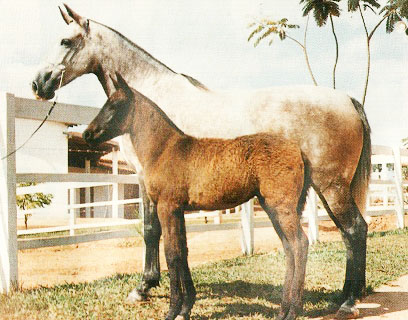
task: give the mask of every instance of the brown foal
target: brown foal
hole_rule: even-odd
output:
[[[265,133],[243,136],[233,139],[198,139],[183,133],[156,104],[129,86],[120,75],[116,74],[117,80],[112,79],[117,91],[111,95],[99,113],[82,135],[89,144],[98,144],[119,135],[128,134],[138,157],[147,192],[152,202],[157,205],[157,212],[164,238],[165,252],[170,278],[170,308],[165,320],[182,319],[189,319],[196,295],[187,260],[187,245],[184,212],[191,210],[208,210],[225,209],[237,206],[256,196],[269,217],[282,242],[286,257],[286,273],[281,306],[278,319],[293,320],[301,310],[308,245],[308,240],[301,227],[300,220],[310,182],[308,162],[304,158],[297,143]]]

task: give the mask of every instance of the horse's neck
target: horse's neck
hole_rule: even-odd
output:
[[[132,117],[129,133],[138,158],[143,168],[146,168],[157,160],[158,158],[168,146],[169,144],[174,143],[179,139],[186,137],[183,132],[179,129],[174,124],[160,108],[149,99],[137,92],[135,94],[135,100],[133,113],[128,114]]]
[[[161,97],[169,94],[169,88],[181,87],[185,90],[200,90],[192,84],[183,76],[173,71],[132,42],[118,33],[101,24],[95,23],[95,34],[101,37],[94,36],[101,39],[99,45],[101,49],[95,51],[98,56],[99,63],[97,67],[94,71],[102,85],[107,96],[110,96],[115,90],[110,77],[114,77],[116,72],[119,72],[129,85],[158,103]]]

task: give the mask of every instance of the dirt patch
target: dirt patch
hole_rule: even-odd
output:
[[[105,240],[68,246],[23,250],[19,251],[19,283],[24,288],[31,288],[39,286],[51,286],[66,283],[76,283],[90,281],[110,276],[117,273],[128,273],[141,272],[143,251],[141,240],[136,238]],[[200,264],[235,257],[241,255],[240,230],[228,230],[188,234],[189,258],[190,266],[196,266]],[[281,243],[273,228],[259,228],[255,230],[255,253],[269,252],[281,249]],[[322,221],[319,225],[319,241],[339,241],[341,237],[337,229],[331,221]],[[396,220],[394,216],[372,217],[369,226],[370,231],[382,231],[396,228]],[[166,265],[162,247],[161,250],[161,266],[165,271]]]

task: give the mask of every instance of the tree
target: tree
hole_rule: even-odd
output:
[[[304,53],[307,66],[310,74],[315,85],[317,85],[316,81],[310,66],[306,45],[306,37],[308,26],[309,16],[312,12],[318,26],[320,27],[326,24],[329,18],[336,47],[336,56],[333,71],[333,87],[336,88],[336,70],[339,54],[339,46],[334,26],[333,17],[340,17],[339,0],[300,0],[300,4],[304,3],[303,10],[303,15],[308,17],[306,24],[303,43],[291,37],[287,33],[288,29],[299,28],[299,25],[289,24],[286,18],[276,21],[264,19],[262,21],[251,24],[250,27],[255,27],[248,37],[249,42],[256,34],[258,36],[254,43],[255,47],[264,39],[278,33],[281,40],[288,39],[292,40],[302,48]],[[348,0],[347,4],[349,12],[359,11],[365,32],[367,48],[367,65],[365,82],[363,91],[362,104],[365,104],[369,79],[371,63],[371,56],[370,43],[373,36],[383,22],[386,21],[386,32],[390,33],[394,31],[396,25],[400,23],[404,25],[406,34],[408,35],[408,29],[406,28],[408,17],[408,0],[388,0],[386,5],[382,7],[377,0]],[[368,9],[380,17],[379,21],[375,25],[369,32],[366,22],[365,13]],[[269,43],[271,46],[272,39]]]
[[[37,208],[42,208],[46,205],[52,204],[51,203],[53,196],[52,194],[45,194],[41,192],[38,192],[33,194],[29,194],[17,195],[16,198],[16,202],[18,207],[22,210],[32,209]],[[26,230],[28,227],[28,217],[32,215],[28,213],[24,214],[25,220],[25,224]],[[33,183],[22,183],[18,185],[21,187],[36,185]]]
[[[259,21],[249,24],[249,28],[255,27],[248,37],[248,41],[257,36],[256,40],[254,42],[254,48],[263,40],[269,37],[271,38],[268,44],[271,45],[273,41],[272,35],[278,35],[281,40],[289,39],[301,47],[304,54],[308,70],[313,82],[316,86],[318,85],[311,68],[308,56],[306,44],[307,36],[308,23],[309,19],[307,19],[304,35],[303,43],[302,43],[288,34],[288,29],[294,29],[299,28],[299,25],[293,24],[289,24],[287,18],[283,18],[283,19],[276,21],[268,19],[263,19]]]
[[[340,11],[338,3],[341,0],[301,0],[300,3],[304,3],[303,12],[303,16],[308,16],[313,10],[313,15],[318,26],[321,27],[327,23],[327,19],[329,18],[331,26],[332,32],[335,42],[336,51],[335,60],[332,77],[333,81],[333,88],[336,89],[336,69],[338,61],[339,53],[339,46],[337,37],[334,26],[333,16],[338,17],[340,16]]]
[[[370,43],[374,34],[383,22],[386,21],[386,32],[390,33],[394,31],[396,23],[408,19],[408,0],[388,0],[387,4],[380,9],[381,5],[375,0],[348,0],[348,11],[359,11],[365,32],[367,49],[367,63],[365,83],[363,93],[362,104],[365,105],[369,79],[371,63],[371,54]],[[369,33],[365,18],[364,12],[368,9],[376,15],[382,16],[378,22]],[[405,30],[406,34],[408,35],[408,30]],[[379,8],[379,12],[375,10]]]

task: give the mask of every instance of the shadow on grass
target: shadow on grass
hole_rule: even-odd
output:
[[[223,311],[217,311],[208,316],[200,315],[195,315],[193,319],[201,320],[218,319],[226,318],[224,316],[235,317],[247,317],[257,315],[256,319],[273,318],[277,316],[281,300],[282,286],[277,286],[269,284],[264,284],[252,283],[239,280],[227,283],[201,283],[196,285],[199,293],[198,300],[213,299],[219,299],[218,304],[216,301],[216,306],[221,307]],[[312,317],[325,316],[337,311],[342,299],[341,290],[332,291],[322,290],[305,290],[303,299],[305,307],[302,315],[305,317]],[[253,303],[248,300],[254,300]],[[265,304],[261,303],[264,300]]]

